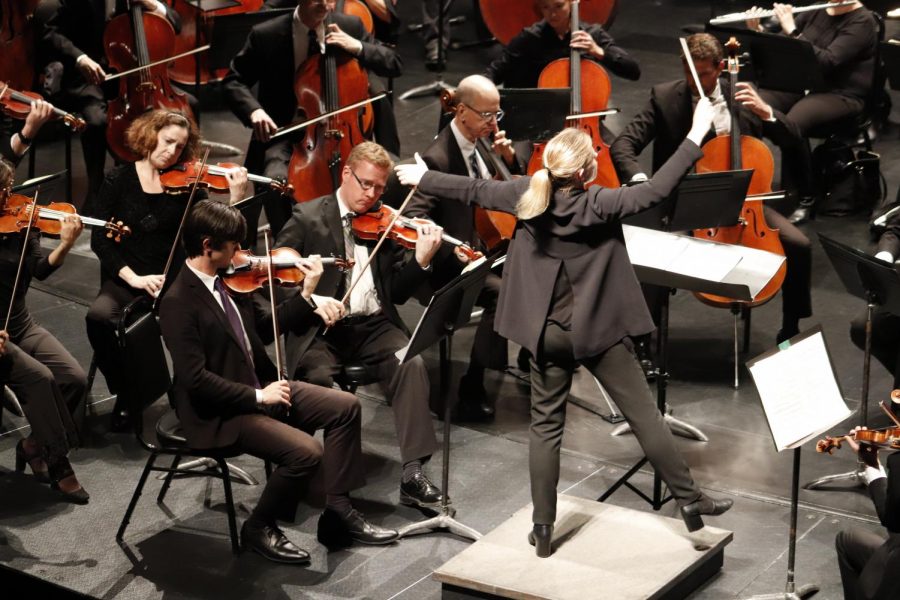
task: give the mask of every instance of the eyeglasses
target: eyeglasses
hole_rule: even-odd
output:
[[[357,182],[362,190],[365,191],[373,190],[379,195],[384,192],[385,186],[376,184],[372,182],[368,181],[362,181],[351,168],[350,171],[354,178]]]
[[[494,118],[498,122],[502,119],[505,114],[503,110],[499,110],[495,112],[489,111],[478,111],[473,108],[467,104],[463,103],[463,105],[476,114],[480,116],[483,120],[488,121]]]

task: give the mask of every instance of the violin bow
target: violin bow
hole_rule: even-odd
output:
[[[693,79],[701,99],[706,98],[706,96],[701,85],[696,69],[685,38],[680,36],[679,40],[685,60],[689,67]]]
[[[163,287],[165,283],[169,271],[173,262],[176,249],[178,246],[187,217],[193,204],[193,200],[195,196],[201,177],[198,176],[193,182],[187,202],[179,224],[177,232],[168,256],[163,273]],[[206,148],[203,155],[198,173],[202,173],[207,163],[210,148]],[[163,291],[161,289],[160,292],[154,299],[151,310],[155,312]]]
[[[265,246],[267,275],[268,279],[269,295],[271,306],[272,325],[274,336],[276,366],[280,378],[284,380],[288,380],[288,375],[284,363],[280,332],[277,316],[277,305],[275,295],[275,289],[271,250],[271,227],[267,225],[263,230]]]
[[[14,282],[10,298],[8,309],[4,323],[3,330],[8,332],[14,302],[20,280],[25,257],[27,253],[32,228],[37,212],[32,211],[25,231],[25,235]],[[34,200],[35,206],[38,199],[39,189],[35,191]]]

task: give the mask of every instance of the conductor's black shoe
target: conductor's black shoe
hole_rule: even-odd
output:
[[[537,556],[543,558],[549,557],[552,552],[551,542],[552,542],[553,525],[538,524],[534,524],[533,529],[528,535],[528,540],[531,545],[535,547]]]
[[[310,562],[310,557],[308,553],[291,542],[278,527],[264,524],[258,524],[248,520],[243,525],[241,531],[242,548],[251,550],[274,562],[294,564],[305,564]]]
[[[376,545],[388,544],[394,541],[399,537],[399,533],[393,529],[382,528],[367,521],[359,511],[353,509],[345,519],[332,510],[326,509],[319,518],[317,528],[317,539],[330,551],[339,550],[351,546],[354,541],[365,544]]]
[[[691,532],[698,530],[704,527],[702,515],[708,515],[713,516],[720,515],[727,511],[732,507],[733,503],[732,499],[714,499],[704,495],[697,500],[680,508],[681,514],[687,528]]]
[[[401,504],[426,508],[435,508],[440,507],[443,497],[441,490],[431,482],[423,472],[419,471],[413,475],[409,481],[401,481],[400,490],[400,500]]]

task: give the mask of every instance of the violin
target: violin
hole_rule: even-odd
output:
[[[35,202],[33,198],[17,194],[10,194],[4,203],[0,212],[0,233],[5,234],[17,233],[28,228],[30,223],[32,227],[48,235],[59,235],[62,228],[62,220],[66,217],[71,215],[78,216],[75,207],[70,203],[54,202],[44,206],[39,206],[34,210]],[[120,221],[104,221],[89,217],[80,217],[84,225],[94,227],[103,227],[106,231],[106,236],[118,242],[131,234],[131,229]]]
[[[861,429],[851,434],[834,437],[829,436],[816,442],[816,452],[823,453],[832,454],[835,449],[841,449],[843,441],[852,440],[862,443],[894,449],[900,449],[900,427],[895,426],[881,429]]]
[[[32,89],[35,78],[35,70],[34,57],[36,29],[34,22],[34,13],[41,0],[0,0],[0,80],[9,82],[16,89]]]
[[[356,109],[339,112],[306,128],[302,137],[294,146],[288,170],[288,180],[294,189],[294,197],[297,202],[304,202],[331,193],[339,187],[341,168],[353,147],[371,137],[374,124],[374,112],[369,102]],[[368,76],[357,60],[336,48],[328,47],[324,54],[316,53],[307,58],[297,71],[294,87],[300,119],[308,120],[368,98]],[[332,21],[330,12],[325,20],[326,28]]]
[[[196,160],[190,162],[173,166],[160,174],[160,181],[167,194],[179,194],[189,191],[196,180],[199,187],[215,193],[229,193],[229,186],[226,173],[229,169],[240,168],[236,163],[219,163],[215,165],[206,165],[200,173],[200,161]],[[293,195],[293,189],[291,185],[283,180],[250,174],[247,179],[267,186],[283,195]]]
[[[744,169],[754,169],[748,192],[751,196],[771,192],[771,185],[774,169],[774,160],[768,148],[761,140],[740,133],[738,110],[733,98],[738,80],[739,65],[738,54],[741,45],[732,37],[727,44],[729,81],[731,89],[731,131],[729,135],[718,136],[702,146],[703,156],[696,164],[697,173]],[[777,229],[769,227],[764,216],[762,200],[747,198],[742,208],[739,223],[735,226],[693,231],[695,237],[764,250],[783,256],[784,252]],[[746,302],[709,294],[695,293],[697,298],[709,306],[734,308],[759,306],[773,298],[783,283],[787,268],[786,264],[782,264],[777,273],[752,301]]]
[[[398,210],[383,204],[378,208],[352,218],[351,229],[358,240],[377,240],[386,232],[388,237],[407,249],[415,249],[420,228],[424,225],[435,225],[431,221],[421,218],[411,218],[400,216],[395,219]],[[465,243],[442,232],[442,240],[456,247],[471,261],[484,257],[482,253],[475,250]]]
[[[134,162],[140,159],[127,145],[125,133],[135,118],[153,109],[163,109],[184,114],[193,120],[193,114],[185,94],[174,89],[170,84],[166,63],[146,66],[174,55],[175,39],[174,29],[167,19],[154,14],[145,13],[143,6],[131,1],[128,14],[119,15],[108,22],[104,31],[103,42],[110,67],[121,72],[137,69],[134,73],[120,78],[119,96],[108,103],[106,139],[110,148],[122,161]]]
[[[238,250],[235,254],[229,267],[222,275],[224,284],[232,291],[238,293],[248,293],[262,288],[269,281],[269,265],[271,264],[273,279],[277,285],[285,287],[295,287],[301,284],[305,277],[305,273],[296,265],[301,259],[300,253],[289,247],[274,248],[270,253],[269,257],[253,255],[249,250]],[[336,257],[323,257],[321,261],[323,265],[333,266],[342,271],[352,269],[354,261]]]
[[[22,120],[27,117],[35,100],[42,99],[39,94],[32,92],[23,92],[14,90],[8,83],[0,81],[0,108],[7,115],[13,118]],[[87,126],[84,120],[60,109],[53,107],[53,113],[75,132],[80,132]]]
[[[581,50],[571,48],[569,59],[556,59],[542,70],[538,80],[538,88],[571,88],[570,116],[602,111],[606,109],[611,90],[611,84],[608,75],[603,67],[592,61],[581,61]],[[620,183],[611,159],[608,145],[601,138],[600,118],[585,117],[577,119],[569,119],[567,126],[578,128],[589,135],[597,152],[597,176],[590,182],[586,182],[585,186],[597,184],[607,187],[619,187]],[[530,175],[543,167],[543,153],[545,144],[541,142],[535,144],[526,172]],[[573,33],[579,30],[579,0],[571,0],[570,31]]]
[[[181,31],[175,36],[174,53],[179,54],[210,43],[212,39],[215,19],[221,16],[240,14],[258,11],[262,6],[264,0],[234,0],[235,5],[213,10],[199,10],[198,6],[184,0],[173,0],[170,5],[181,17]],[[210,69],[207,54],[199,54],[176,59],[168,67],[169,78],[177,83],[187,85],[204,85],[222,80],[229,69]]]
[[[479,0],[479,6],[484,23],[496,40],[505,46],[518,34],[525,28],[541,20],[542,16],[534,2],[523,2],[519,0]],[[598,23],[608,29],[614,20],[617,7],[617,0],[581,0],[583,13],[587,22]]]

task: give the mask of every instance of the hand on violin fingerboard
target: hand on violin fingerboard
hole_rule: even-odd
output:
[[[415,258],[418,263],[423,269],[427,269],[430,265],[432,259],[442,244],[442,235],[443,231],[441,227],[433,224],[429,225],[422,225],[418,230],[418,236],[416,241],[415,254]]]
[[[847,440],[848,444],[858,455],[861,461],[868,466],[876,469],[880,468],[878,457],[878,447],[872,444],[864,443],[860,443],[856,441],[855,436],[858,431],[867,430],[866,426],[857,426],[850,431]]]
[[[247,197],[247,190],[249,181],[247,168],[242,167],[229,169],[224,173],[229,186],[230,200],[231,204],[237,203]]]
[[[324,271],[320,255],[311,255],[296,262],[296,266],[304,273],[303,285],[301,294],[307,299],[311,298]]]

